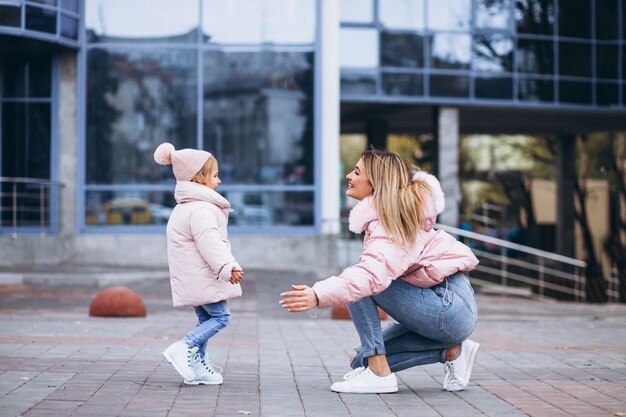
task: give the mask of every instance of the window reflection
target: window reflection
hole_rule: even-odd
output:
[[[471,39],[470,35],[443,34],[436,34],[430,37],[430,64],[432,68],[445,69],[468,69],[470,65],[471,51]]]
[[[423,30],[425,26],[424,21],[424,0],[386,0],[378,2],[379,8],[379,19],[381,23],[385,28],[390,29],[419,30]]]
[[[554,0],[515,0],[515,19],[518,33],[524,33],[542,35],[552,35],[554,31],[555,15],[555,11]]]
[[[547,74],[552,75],[554,71],[554,45],[553,41],[534,40],[524,39],[518,39],[518,45],[516,51],[516,59],[517,71],[524,73]]]
[[[170,167],[155,168],[152,154],[159,143],[169,141],[177,148],[196,147],[196,111],[197,53],[191,50],[114,50],[90,49],[87,59],[87,76],[86,183],[149,183],[173,181]]]
[[[393,67],[422,68],[424,65],[424,37],[420,35],[408,34],[396,34],[383,32],[381,35],[381,64],[384,68],[386,66]]]
[[[313,192],[271,192],[249,191],[222,191],[218,190],[231,204],[234,211],[229,215],[229,224],[235,226],[313,226],[314,203]]]
[[[350,73],[346,73],[342,71],[341,75],[340,88],[342,95],[371,95],[376,94],[376,74]]]
[[[164,192],[160,191],[87,191],[85,205],[85,224],[90,225],[107,225],[112,226],[135,225],[166,224],[176,203],[174,195],[171,191]]]
[[[382,86],[384,94],[396,96],[419,96],[423,95],[423,74],[409,74],[387,73],[382,74]]]
[[[559,100],[561,103],[582,104],[590,104],[592,101],[592,84],[587,82],[562,81],[559,82]]]
[[[195,41],[197,37],[196,30],[198,23],[198,0],[178,0],[174,2],[167,0],[85,0],[85,24],[88,41],[93,42],[155,41],[166,42],[182,42]]]
[[[507,36],[497,35],[477,35],[474,39],[474,56],[473,63],[474,69],[481,71],[504,72],[510,72],[512,69],[513,40]]]
[[[520,78],[517,83],[518,89],[518,97],[520,101],[541,102],[554,102],[554,82],[551,80],[540,79]]]
[[[471,18],[471,0],[430,0],[428,6],[428,23],[429,29],[438,30],[469,30]]]
[[[592,60],[591,49],[591,45],[586,43],[564,42],[559,42],[559,74],[564,75],[586,77],[591,77],[591,66]]]
[[[291,44],[295,43],[310,44],[315,41],[315,19],[316,13],[315,0],[275,0],[269,1],[247,0],[203,0],[203,6],[202,25],[205,41],[213,43],[226,43],[245,44],[274,43]]]
[[[340,22],[361,23],[371,23],[373,20],[373,0],[340,0]]]
[[[468,77],[464,76],[430,75],[430,95],[440,97],[463,97],[467,98],[469,95],[469,81]]]
[[[559,1],[558,6],[558,35],[567,37],[586,38],[591,38],[591,15],[592,17],[591,2],[588,0],[568,0],[566,1]]]
[[[374,29],[342,28],[340,31],[340,50],[339,55],[341,68],[375,68],[378,64],[378,52],[379,48],[377,31]]]
[[[511,77],[477,77],[475,80],[475,94],[476,98],[487,99],[503,99],[510,100],[513,95],[513,83]]]
[[[205,53],[204,66],[204,141],[206,149],[215,153],[220,164],[220,172],[223,183],[312,184],[313,180],[313,57],[312,53],[294,52],[226,52],[213,51]]]
[[[510,24],[510,5],[511,0],[476,0],[475,11],[476,27],[479,28],[504,29],[508,29]]]

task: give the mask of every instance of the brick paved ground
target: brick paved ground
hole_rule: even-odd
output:
[[[626,306],[594,306],[507,299],[479,295],[480,321],[473,338],[482,344],[469,389],[453,394],[442,390],[443,365],[436,364],[399,372],[400,393],[381,395],[340,395],[330,392],[329,386],[348,370],[346,355],[358,339],[350,321],[330,320],[328,311],[320,311],[317,319],[285,313],[278,304],[278,293],[294,282],[310,283],[310,279],[281,272],[249,272],[244,286],[245,296],[230,303],[234,318],[230,326],[209,343],[217,364],[224,368],[224,383],[221,387],[186,386],[160,353],[194,324],[193,312],[170,307],[168,282],[161,278],[128,284],[143,296],[149,311],[148,317],[127,319],[91,318],[87,315],[89,303],[98,288],[46,286],[0,285],[0,416],[246,416],[283,417],[488,416],[626,416]]]

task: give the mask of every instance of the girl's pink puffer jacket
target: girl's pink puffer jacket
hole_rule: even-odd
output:
[[[367,197],[358,203],[350,212],[349,221],[350,230],[355,233],[365,233],[362,252],[358,263],[346,269],[338,276],[334,276],[318,282],[313,287],[319,301],[319,307],[325,307],[356,302],[362,298],[380,293],[384,290],[397,278],[403,279],[413,285],[424,288],[429,288],[441,282],[447,277],[461,271],[469,271],[475,269],[478,264],[478,260],[469,248],[444,231],[436,230],[426,226],[418,234],[412,247],[407,250],[396,248],[387,236],[372,203],[372,197]],[[434,217],[443,210],[443,193],[437,179],[431,175],[419,171],[412,179],[426,181],[432,190],[432,199],[427,206],[425,216],[434,224]]]
[[[181,181],[176,184],[175,195],[177,203],[167,224],[167,247],[172,297],[174,306],[197,306],[240,296],[242,292],[239,284],[231,284],[229,281],[232,269],[241,269],[232,254],[227,233],[227,227],[230,204],[224,197],[208,187],[193,182]]]

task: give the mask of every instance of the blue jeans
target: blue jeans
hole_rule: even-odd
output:
[[[200,355],[204,357],[205,352],[208,339],[209,339],[229,324],[231,319],[231,314],[227,302],[224,300],[217,302],[194,307],[198,320],[198,324],[193,330],[186,334],[183,339],[189,346],[193,347],[198,346]]]
[[[394,280],[386,290],[376,295],[364,298],[347,306],[362,344],[356,348],[357,355],[350,365],[354,368],[367,365],[367,357],[379,354],[386,354],[392,373],[416,366],[438,362],[445,363],[446,349],[462,342],[471,335],[477,322],[477,309],[474,292],[467,278],[460,272],[445,279],[442,283],[430,288],[419,288],[399,279]],[[397,322],[382,329],[377,307],[379,307]]]

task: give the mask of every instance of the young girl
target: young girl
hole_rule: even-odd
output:
[[[467,386],[479,344],[468,339],[477,323],[477,311],[473,289],[462,272],[474,269],[479,262],[469,248],[446,233],[432,229],[437,214],[443,211],[443,193],[435,177],[420,171],[396,154],[372,149],[363,153],[354,170],[347,175],[348,185],[347,195],[361,201],[350,211],[349,229],[356,233],[365,233],[362,253],[358,263],[346,269],[339,275],[317,282],[312,288],[305,285],[293,285],[293,291],[283,293],[280,303],[290,312],[306,311],[316,307],[347,304],[361,343],[352,353],[351,370],[344,376],[344,380],[333,384],[330,390],[349,393],[390,393],[398,390],[395,372],[415,366],[438,362],[445,363],[444,389],[451,391],[462,390]],[[381,329],[377,306],[398,322]]]
[[[180,340],[174,343],[162,353],[184,379],[184,384],[221,384],[224,379],[205,356],[207,340],[229,324],[231,316],[226,300],[240,296],[242,292],[239,283],[245,274],[232,255],[227,235],[228,216],[231,209],[229,202],[214,190],[220,183],[217,161],[209,152],[191,149],[176,150],[169,142],[159,145],[154,154],[155,161],[162,165],[172,165],[176,181],[175,198],[178,203],[172,212],[167,225],[167,248],[171,287],[174,306],[193,306],[198,318],[198,325]]]

